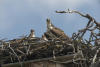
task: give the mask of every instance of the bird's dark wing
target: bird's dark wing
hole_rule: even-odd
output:
[[[50,30],[53,34],[59,38],[59,37],[64,38],[70,38],[64,33],[65,32],[58,28],[54,28]]]

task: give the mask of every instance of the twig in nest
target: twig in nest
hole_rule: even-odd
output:
[[[9,42],[9,46],[8,46],[10,50],[11,50],[18,59],[19,63],[20,61],[20,60],[18,56],[15,52],[10,46],[10,44]]]

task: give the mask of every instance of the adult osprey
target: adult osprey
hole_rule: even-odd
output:
[[[35,32],[32,28],[30,31],[30,33],[28,37],[29,38],[34,38],[35,36]]]
[[[67,39],[68,40],[72,40],[64,33],[65,32],[60,29],[56,27],[51,23],[50,19],[47,19],[47,32],[52,32],[50,33],[54,35],[58,38]],[[47,37],[47,39],[48,39],[48,38]]]

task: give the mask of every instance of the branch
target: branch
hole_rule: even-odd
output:
[[[99,23],[92,17],[88,14],[82,14],[81,12],[73,10],[69,10],[69,9],[66,11],[56,11],[56,13],[76,13],[83,17],[84,17],[90,20],[94,23],[96,24],[96,27],[97,25],[100,29],[100,23]]]

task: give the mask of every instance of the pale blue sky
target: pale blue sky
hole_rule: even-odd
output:
[[[78,32],[76,31],[84,27],[87,22],[87,19],[83,18],[76,14],[56,14],[55,11],[58,10],[67,10],[68,8],[70,9],[74,9],[79,11],[83,13],[87,13],[94,17],[97,21],[100,21],[100,1],[98,0],[0,0],[0,39],[5,38],[11,39],[15,38],[19,38],[17,37],[24,35],[22,34],[27,35],[28,35],[30,31],[30,29],[34,29],[35,31],[35,33],[37,37],[41,37],[41,36],[46,30],[46,18],[50,18],[51,19],[53,24],[58,27],[64,30],[67,35],[72,36],[70,35],[74,32]]]

